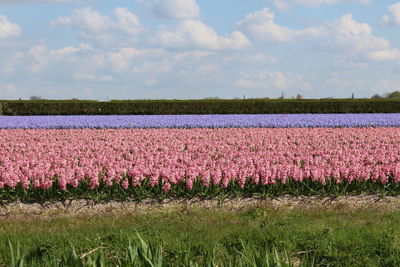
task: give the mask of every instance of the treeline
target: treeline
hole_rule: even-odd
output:
[[[91,101],[65,100],[9,101],[0,101],[0,115],[9,115],[13,116],[18,115],[145,115],[168,114],[277,114],[300,113],[400,113],[400,99],[324,99],[314,100],[310,99],[298,100],[282,99],[284,100],[150,100],[114,101],[105,102]]]
[[[376,94],[375,94],[370,98],[375,99],[381,99],[385,98],[396,99],[400,99],[400,91],[396,90],[396,91],[386,93],[382,95]]]

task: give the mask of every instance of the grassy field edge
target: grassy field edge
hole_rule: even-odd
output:
[[[153,257],[161,248],[162,258],[162,266],[203,266],[207,263],[213,262],[210,266],[228,266],[243,259],[242,254],[246,254],[254,260],[268,257],[272,260],[279,258],[283,264],[296,264],[334,266],[398,266],[400,262],[400,211],[391,209],[382,209],[372,206],[353,210],[342,207],[282,207],[276,208],[265,206],[241,208],[233,210],[197,208],[184,208],[176,210],[163,210],[141,213],[127,210],[102,214],[80,214],[71,217],[43,216],[0,217],[0,265],[9,266],[12,256],[11,247],[16,261],[19,247],[26,266],[52,266],[56,263],[63,263],[66,267],[69,257],[74,253],[79,257],[91,251],[90,257],[84,257],[84,266],[89,266],[87,261],[99,259],[109,266],[115,266],[119,260],[128,259],[129,246],[144,253],[140,239],[153,248]],[[138,260],[139,265],[147,266]]]

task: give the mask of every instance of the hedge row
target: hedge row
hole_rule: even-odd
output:
[[[400,100],[386,99],[372,100],[374,99],[330,99],[312,100],[308,99],[306,100],[146,100],[124,101],[96,102],[98,101],[51,101],[47,100],[31,101],[0,101],[0,115],[106,115],[117,114],[121,115],[182,114],[276,114],[299,113],[400,113]]]

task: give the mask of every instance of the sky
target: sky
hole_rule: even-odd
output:
[[[363,98],[400,89],[400,2],[385,0],[112,0],[0,0],[0,99],[29,99],[32,95],[50,99],[91,99],[105,101],[111,99],[197,99],[210,97],[233,98],[285,97],[290,98],[300,94],[305,98],[348,98],[354,93],[355,97]]]

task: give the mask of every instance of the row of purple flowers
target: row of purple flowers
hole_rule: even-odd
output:
[[[86,128],[115,128],[119,129],[126,128],[234,128],[238,127],[243,128],[255,127],[270,128],[305,127],[400,127],[400,114],[249,114],[241,115],[142,115],[124,116],[120,115],[102,116],[0,116],[0,129],[63,129]]]

